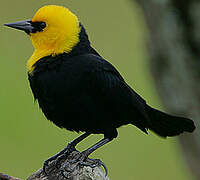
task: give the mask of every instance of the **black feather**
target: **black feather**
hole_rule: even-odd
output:
[[[60,127],[73,131],[84,131],[90,133],[101,133],[110,138],[114,138],[117,136],[117,132],[116,128],[131,123],[146,133],[148,128],[152,130],[159,135],[163,137],[178,135],[183,132],[192,132],[194,129],[194,122],[188,119],[172,116],[149,107],[143,99],[132,89],[128,86],[118,71],[108,62],[101,57],[91,46],[83,26],[80,35],[80,42],[74,47],[70,53],[65,53],[55,56],[48,56],[41,59],[34,64],[34,71],[29,77],[30,85],[34,95],[46,117]]]
[[[149,116],[151,123],[149,126],[149,128],[157,134],[163,137],[171,136],[175,136],[180,134],[184,132],[192,132],[195,130],[195,126],[193,121],[189,119],[181,117],[173,116],[166,113],[162,112],[150,107],[151,106],[146,106],[147,112]]]

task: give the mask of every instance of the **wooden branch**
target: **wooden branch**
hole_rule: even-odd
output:
[[[69,155],[68,155],[66,159],[61,159],[58,161],[55,160],[49,163],[49,165],[45,168],[45,172],[44,173],[43,168],[41,168],[27,178],[27,180],[109,180],[109,179],[104,173],[100,167],[90,168],[92,167],[87,166],[83,166],[79,164],[79,161],[77,161],[77,156],[80,156],[80,152],[76,151],[74,151]],[[0,180],[21,180],[18,178],[16,178],[0,173]],[[89,159],[85,161],[85,162],[89,162]]]
[[[102,169],[98,167],[92,168],[88,166],[83,166],[79,165],[79,161],[77,161],[75,157],[79,156],[80,154],[81,153],[77,151],[73,151],[67,158],[68,159],[63,160],[61,159],[56,165],[56,161],[52,161],[45,170],[46,173],[44,173],[42,168],[37,171],[30,176],[29,176],[27,180],[68,180],[66,179],[73,180],[109,180],[109,178],[103,173]],[[86,162],[88,161],[90,160],[86,160]]]
[[[19,180],[21,179],[17,178],[1,173],[0,173],[0,180]]]

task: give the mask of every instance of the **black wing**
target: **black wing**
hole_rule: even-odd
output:
[[[113,65],[108,62],[102,58],[98,56],[92,55],[87,55],[87,59],[91,59],[91,62],[95,60],[98,64],[99,69],[95,72],[91,73],[91,77],[95,83],[93,84],[96,86],[96,90],[107,105],[108,108],[114,107],[115,111],[118,115],[116,116],[120,119],[124,120],[120,123],[131,123],[135,125],[141,129],[146,132],[145,128],[147,128],[149,119],[146,110],[146,104],[145,100],[138,95],[124,80],[123,78]],[[122,125],[124,124],[119,124]]]

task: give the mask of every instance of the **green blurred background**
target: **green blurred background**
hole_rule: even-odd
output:
[[[0,172],[6,173],[23,179],[42,166],[43,161],[63,148],[67,143],[78,135],[65,130],[61,130],[45,119],[45,118],[34,101],[29,87],[25,65],[33,50],[29,37],[26,34],[19,31],[4,27],[2,24],[31,18],[38,8],[46,4],[54,4],[63,5],[68,7],[79,16],[80,20],[85,26],[89,35],[92,44],[101,55],[117,67],[128,83],[154,107],[161,108],[160,104],[148,66],[148,61],[147,52],[145,46],[145,40],[147,37],[147,31],[140,8],[127,0],[103,0],[99,1],[85,0],[47,0],[43,1],[27,0],[29,1],[21,0],[15,1],[11,0],[1,1],[0,12],[0,108],[1,117],[0,124]],[[109,144],[95,152],[92,156],[103,160],[109,169],[109,177],[113,180],[130,180],[134,179],[141,180],[145,179],[152,180],[190,180],[192,178],[183,160],[176,138],[169,138],[166,140],[156,136],[150,132],[149,136],[144,134],[133,126],[128,126],[119,128],[119,134],[118,138]],[[93,135],[78,146],[79,151],[84,149],[102,137],[102,135]]]

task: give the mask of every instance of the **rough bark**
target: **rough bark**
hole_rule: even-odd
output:
[[[102,168],[96,167],[92,168],[88,166],[83,166],[79,165],[79,161],[77,161],[77,155],[78,157],[81,153],[77,151],[73,151],[66,159],[61,159],[58,161],[53,161],[45,168],[45,172],[44,173],[43,168],[40,169],[28,177],[27,180],[109,180],[109,178],[105,175],[101,169]],[[17,178],[16,178],[6,175],[0,173],[0,180],[21,180]],[[89,159],[85,161],[85,162],[89,161]]]
[[[149,37],[148,41],[150,65],[157,89],[163,104],[166,110],[171,113],[188,117],[194,120],[197,127],[196,131],[192,135],[187,134],[180,136],[179,140],[184,157],[193,175],[198,179],[200,179],[199,163],[200,161],[200,129],[199,131],[200,122],[200,65],[200,1],[196,0],[136,0],[142,8],[149,32]]]
[[[0,173],[0,180],[19,180],[21,179],[17,178],[1,173]]]

